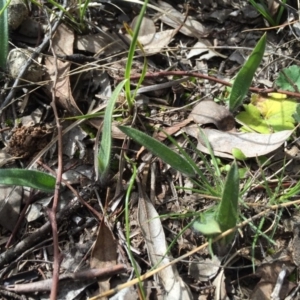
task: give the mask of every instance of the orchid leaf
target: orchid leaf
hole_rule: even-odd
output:
[[[166,163],[175,169],[189,176],[195,176],[195,170],[186,159],[175,152],[165,145],[155,139],[140,131],[136,129],[124,126],[117,127],[124,133],[138,143],[146,148],[155,155],[162,159]]]
[[[53,192],[55,188],[56,178],[48,174],[38,171],[33,170],[17,169],[0,169],[0,184],[6,185],[10,185],[25,186],[40,190],[47,192]]]
[[[250,56],[247,60],[244,65],[238,73],[234,81],[231,92],[229,102],[229,108],[231,112],[235,111],[243,102],[246,95],[252,82],[255,73],[262,60],[264,53],[266,45],[266,34],[264,34],[257,44]]]
[[[223,191],[221,202],[218,208],[216,215],[216,221],[219,225],[222,231],[223,232],[236,226],[238,219],[238,212],[239,190],[239,173],[237,163],[234,161],[227,175]],[[234,232],[233,234],[227,236],[222,239],[219,243],[226,245],[231,242],[234,236]]]
[[[102,131],[102,136],[98,154],[97,159],[95,163],[96,167],[96,175],[99,171],[99,177],[100,181],[104,182],[110,167],[111,148],[112,140],[112,116],[115,104],[124,85],[127,80],[123,80],[123,81],[119,83],[108,102],[105,112]]]

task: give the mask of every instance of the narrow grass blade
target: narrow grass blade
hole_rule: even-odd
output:
[[[140,144],[146,148],[155,155],[162,159],[166,163],[175,169],[189,176],[195,176],[195,171],[191,165],[187,161],[187,160],[160,142],[144,133],[132,128],[124,126],[119,126],[119,129],[131,138],[136,142]]]
[[[61,118],[64,120],[86,120],[91,118],[102,117],[104,116],[104,112],[99,112],[97,113],[93,113],[89,114],[81,115],[70,117]]]
[[[10,1],[0,0],[0,67],[3,69],[7,68],[6,67],[6,63],[8,52],[8,29],[7,10],[7,6],[9,5]]]
[[[285,9],[286,8],[282,5],[281,5],[278,11],[275,22],[277,22],[274,24],[279,25],[280,23],[280,21],[282,17],[283,13]],[[287,0],[282,0],[282,3],[286,4]]]
[[[15,169],[0,169],[0,184],[7,185],[12,185],[25,186],[40,190],[47,192],[53,192],[55,187],[56,179],[52,176],[45,173],[33,170]]]
[[[49,4],[50,3],[60,11],[62,11],[72,22],[77,23],[75,19],[69,11],[57,2],[53,0],[48,0]]]
[[[231,112],[237,109],[242,103],[246,94],[247,93],[253,79],[255,72],[260,64],[263,57],[266,45],[266,34],[264,34],[257,44],[250,56],[244,65],[238,73],[236,78],[234,81],[231,92],[229,102],[229,108]]]
[[[275,26],[279,24],[272,16],[269,11],[267,6],[261,1],[260,3],[256,3],[256,1],[254,0],[249,0],[249,1],[256,10],[266,19],[271,26]]]
[[[83,25],[84,23],[84,17],[87,10],[88,6],[90,2],[90,0],[88,0],[84,1],[84,3],[83,5],[82,3],[83,1],[80,0],[79,3],[79,10],[80,24]]]
[[[169,141],[170,139],[171,143],[177,147],[180,153],[185,159],[193,168],[195,172],[199,177],[200,183],[197,179],[190,178],[191,181],[194,182],[195,186],[200,186],[203,190],[203,194],[209,194],[215,196],[219,196],[220,194],[216,189],[216,188],[212,186],[210,181],[208,180],[206,175],[200,169],[197,164],[192,158],[185,150],[181,148],[177,142],[172,136],[168,135],[167,134]],[[201,160],[204,164],[206,168],[207,171],[213,176],[214,176],[215,172],[211,172],[212,170],[208,161],[204,155],[190,142],[190,145],[194,151],[198,154]],[[188,139],[188,138],[185,134],[184,137]]]
[[[124,81],[120,82],[112,94],[105,111],[104,119],[103,123],[101,143],[100,142],[99,151],[97,157],[97,162],[95,162],[96,168],[96,174],[99,174],[99,178],[101,182],[104,182],[106,177],[109,170],[111,152],[112,136],[111,132],[112,128],[112,116],[115,104],[122,89],[126,81],[127,80],[122,80]]]
[[[224,187],[222,198],[216,214],[216,220],[220,226],[222,232],[227,230],[236,226],[238,219],[238,211],[239,189],[239,175],[237,163],[234,161],[229,171],[225,182]],[[231,242],[231,241],[235,233],[227,236],[220,242],[226,245]]]
[[[143,18],[144,15],[147,7],[148,1],[149,0],[145,0],[140,12],[134,31],[131,42],[126,66],[125,71],[125,79],[129,79],[128,80],[125,85],[126,98],[127,100],[129,111],[131,111],[133,107],[133,98],[131,94],[130,87],[130,79],[132,64],[134,56],[134,53],[136,48],[138,35]]]
[[[144,80],[147,70],[147,61],[146,54],[143,47],[141,43],[137,40],[136,45],[137,43],[137,45],[141,51],[144,57],[144,61],[141,75],[139,79],[135,89],[133,93],[129,90],[127,90],[130,86],[130,77],[126,79],[128,79],[129,85],[127,86],[126,87],[126,93],[129,93],[129,91],[131,95],[130,98],[133,102],[136,96],[137,92],[141,85]],[[124,26],[127,32],[132,36],[134,35],[134,34],[131,29],[126,23]],[[129,56],[134,55],[134,51],[133,53],[129,52],[132,53],[128,55],[131,55]],[[141,24],[138,24],[138,25],[140,29]],[[138,33],[139,29],[136,33],[138,35],[139,31]],[[142,22],[142,18],[140,21]],[[130,75],[130,72],[129,73]]]

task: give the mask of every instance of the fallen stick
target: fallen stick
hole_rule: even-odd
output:
[[[124,272],[126,269],[125,265],[120,264],[117,265],[100,269],[90,269],[73,273],[63,274],[59,276],[59,282],[66,280],[71,280],[78,281],[76,280],[85,281],[90,281],[107,277]],[[1,289],[13,292],[20,293],[44,292],[51,292],[52,282],[52,278],[50,279],[42,280],[37,282],[33,282],[22,284],[18,284],[6,286],[2,286]]]

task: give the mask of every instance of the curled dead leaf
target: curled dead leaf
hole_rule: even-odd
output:
[[[189,116],[194,122],[200,125],[207,124],[213,124],[220,130],[225,131],[229,131],[235,128],[235,120],[233,116],[227,108],[218,104],[211,100],[204,100],[195,106]]]

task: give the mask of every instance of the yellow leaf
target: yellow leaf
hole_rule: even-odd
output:
[[[270,98],[279,99],[277,100],[282,100],[287,98],[287,95],[279,93],[268,93],[268,95]]]

